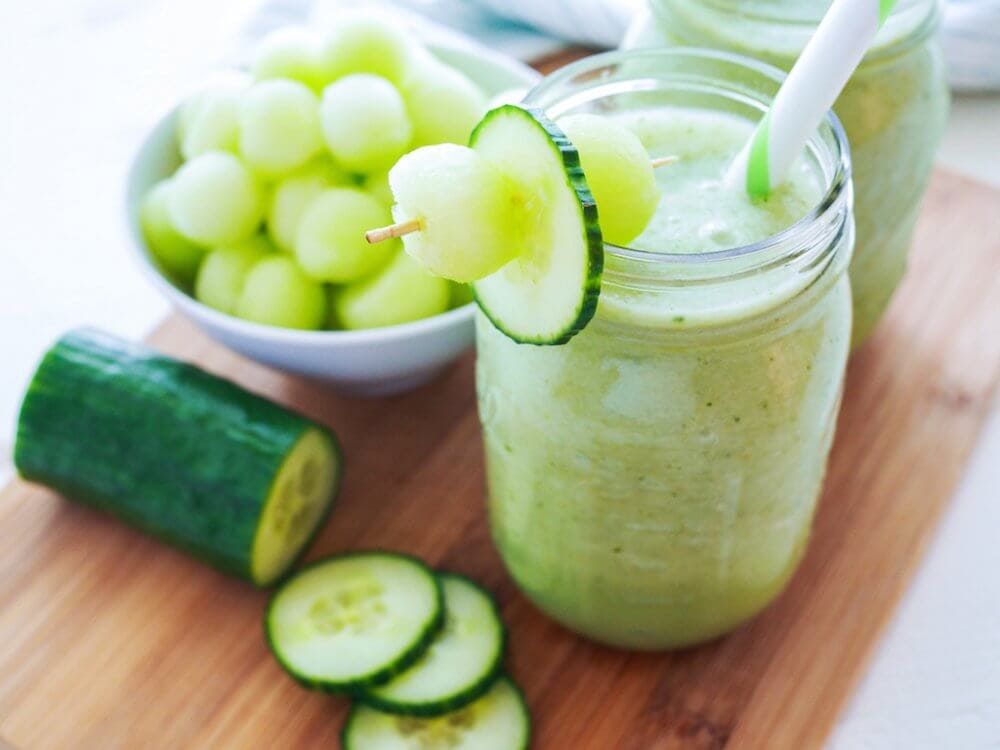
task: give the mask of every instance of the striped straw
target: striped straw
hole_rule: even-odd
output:
[[[787,172],[846,84],[896,3],[896,0],[835,0],[805,47],[777,94],[771,107],[759,123],[752,137],[732,166],[730,175],[737,180],[745,179],[746,190],[752,198],[764,198],[785,179]]]

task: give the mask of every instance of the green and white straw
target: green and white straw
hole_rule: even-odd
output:
[[[827,113],[868,50],[878,31],[896,4],[896,0],[835,0],[802,52],[777,94],[771,107],[759,123],[753,136],[734,163],[730,175],[738,180],[745,179],[746,190],[752,198],[764,198],[786,178],[787,172]]]

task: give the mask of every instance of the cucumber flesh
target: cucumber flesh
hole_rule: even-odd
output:
[[[489,692],[470,705],[437,718],[422,718],[395,715],[356,703],[347,719],[342,735],[343,750],[422,750],[426,748],[446,748],[450,750],[523,750],[528,747],[530,736],[530,719],[521,693],[509,678],[503,677],[495,682]]]
[[[439,630],[443,620],[443,599],[439,581],[424,563],[404,555],[384,552],[359,552],[324,559],[304,568],[283,584],[273,596],[265,616],[266,637],[275,656],[288,673],[305,686],[328,691],[350,691],[387,681],[413,664],[422,655]]]
[[[330,459],[330,442],[326,435],[317,430],[307,430],[294,445],[279,469],[265,503],[263,512],[256,531],[251,553],[251,577],[256,582],[272,581],[291,565],[297,553],[316,529],[329,505],[328,501],[339,481],[339,463]]]
[[[459,575],[442,572],[439,576],[444,594],[445,623],[440,633],[417,663],[384,685],[366,689],[360,696],[365,702],[392,713],[429,716],[439,715],[468,705],[488,691],[501,671],[505,636],[499,611],[492,597],[476,584]]]
[[[471,146],[506,175],[514,186],[521,243],[519,256],[494,273],[473,283],[476,300],[486,316],[502,332],[519,343],[554,345],[566,343],[590,321],[596,311],[603,267],[603,243],[595,202],[587,185],[578,153],[561,129],[542,112],[506,104],[487,113],[471,136]]]

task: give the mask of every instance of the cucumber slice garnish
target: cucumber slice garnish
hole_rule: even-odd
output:
[[[581,168],[579,154],[562,130],[541,111],[505,104],[489,112],[473,132],[469,145],[505,174],[515,188],[517,222],[522,246],[518,257],[493,274],[473,283],[476,299],[484,313],[498,329],[517,342],[549,345],[566,343],[590,321],[596,309],[603,267],[603,242],[595,203]]]
[[[455,574],[443,573],[438,575],[443,589],[445,606],[445,623],[441,631],[418,662],[386,684],[364,690],[359,697],[369,704],[392,713],[422,716],[436,716],[468,705],[488,691],[501,670],[505,635],[499,611],[492,597],[479,586],[466,578]]]
[[[468,706],[436,718],[421,718],[390,714],[362,704],[355,704],[348,718],[342,733],[343,750],[412,750],[416,748],[447,748],[451,750],[523,750],[528,747],[530,736],[530,719],[522,694],[509,678],[503,677],[494,682],[490,691]]]
[[[444,613],[442,590],[435,573],[422,562],[402,554],[382,552],[362,552],[340,555],[313,563],[288,580],[274,595],[264,616],[267,641],[280,664],[294,678],[307,687],[330,691],[350,691],[385,682],[417,661],[440,629]]]

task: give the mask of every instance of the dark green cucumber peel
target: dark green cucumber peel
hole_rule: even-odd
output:
[[[472,131],[469,146],[474,148],[483,131],[497,118],[511,114],[524,118],[526,113],[549,140],[561,160],[566,177],[566,184],[575,193],[580,209],[581,222],[584,228],[584,240],[587,251],[588,268],[582,297],[574,318],[559,335],[552,339],[529,337],[507,330],[502,320],[484,304],[473,282],[473,296],[480,309],[495,327],[517,343],[537,345],[561,345],[567,343],[588,324],[595,314],[598,304],[604,264],[604,245],[596,202],[587,183],[578,151],[561,128],[541,110],[506,103],[488,112]]]
[[[359,701],[388,713],[421,717],[434,717],[463,708],[487,693],[496,681],[503,673],[503,662],[507,647],[508,635],[499,607],[491,592],[466,576],[457,573],[438,571],[438,578],[450,577],[462,580],[483,593],[489,601],[500,630],[500,643],[494,661],[475,683],[441,701],[423,703],[419,705],[406,704],[383,698],[366,689],[359,690],[356,697]]]
[[[338,682],[320,679],[301,674],[283,658],[272,624],[272,611],[282,590],[278,588],[271,596],[264,614],[264,631],[265,639],[272,654],[286,673],[299,684],[308,689],[333,694],[340,694],[356,697],[362,695],[365,688],[385,683],[417,662],[428,648],[443,626],[445,613],[443,591],[433,571],[420,559],[404,553],[375,549],[371,550],[359,550],[325,557],[314,561],[296,571],[296,576],[336,559],[374,554],[399,558],[415,563],[426,570],[435,583],[437,604],[435,615],[429,619],[412,645],[391,663],[366,675],[348,682]]]
[[[516,750],[527,750],[530,746],[534,728],[532,719],[525,694],[519,683],[509,676],[501,673],[500,677],[506,679],[517,696],[521,714],[525,723],[525,735],[523,745]]]
[[[533,724],[524,693],[519,684],[514,681],[507,673],[501,670],[489,686],[490,690],[499,680],[505,680],[517,696],[521,713],[525,726],[525,734],[523,743],[518,747],[510,750],[526,750],[530,747],[533,730]],[[368,707],[363,703],[359,702],[352,705],[340,733],[341,747],[345,750],[364,750],[364,748],[358,748],[352,741],[352,725],[358,715],[360,709]],[[483,695],[489,692],[488,688]]]
[[[44,357],[29,386],[20,413],[14,453],[15,466],[25,479],[39,482],[85,504],[104,510],[221,570],[265,586],[274,581],[253,581],[250,559],[257,527],[276,475],[290,449],[309,430],[316,429],[328,438],[339,465],[330,499],[317,525],[296,556],[300,556],[320,529],[333,504],[340,478],[338,442],[332,432],[308,419],[197,368],[95,330],[72,331],[57,342]]]

